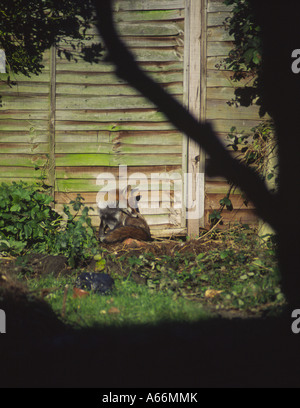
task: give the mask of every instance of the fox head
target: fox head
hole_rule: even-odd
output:
[[[125,189],[119,190],[121,189],[112,190],[108,191],[104,196],[104,200],[99,202],[98,205],[100,211],[108,207],[112,209],[129,209],[135,210],[139,213],[138,204],[139,200],[140,202],[141,197],[140,193],[138,189],[134,189],[129,185],[124,188]]]

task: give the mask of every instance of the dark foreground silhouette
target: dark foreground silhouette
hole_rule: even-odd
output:
[[[121,328],[100,328],[76,330],[64,326],[47,305],[33,300],[24,307],[24,303],[15,299],[12,303],[6,302],[7,334],[0,334],[0,387],[95,387],[99,388],[114,387],[201,387],[300,387],[300,368],[299,335],[293,334],[291,328],[292,319],[288,316],[260,319],[234,319],[230,320],[218,318],[192,324],[166,323],[153,327],[140,326]]]

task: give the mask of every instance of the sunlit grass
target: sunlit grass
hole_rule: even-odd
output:
[[[145,251],[113,253],[105,250],[99,255],[101,262],[101,272],[108,273],[115,279],[115,285],[111,294],[101,295],[91,292],[85,297],[76,298],[72,295],[77,275],[85,271],[79,270],[71,274],[57,277],[53,275],[35,276],[29,271],[27,275],[19,278],[26,279],[30,290],[38,295],[42,294],[58,316],[65,322],[78,327],[113,326],[144,324],[156,324],[165,321],[171,322],[178,321],[191,322],[212,317],[212,311],[217,314],[223,311],[228,311],[257,313],[268,310],[273,313],[279,311],[285,301],[280,285],[280,276],[276,256],[276,242],[263,240],[250,229],[240,227],[231,231],[216,234],[211,246],[206,250],[200,246],[198,252],[189,251],[184,253],[178,251],[182,246],[174,248],[173,252],[157,254]]]
[[[199,303],[194,302],[190,302],[183,298],[176,296],[171,292],[160,292],[154,291],[143,285],[139,285],[132,281],[128,280],[116,280],[114,290],[108,295],[101,295],[94,293],[89,293],[87,297],[73,298],[73,289],[75,278],[56,278],[50,275],[45,278],[29,280],[28,282],[31,289],[39,292],[46,288],[50,288],[50,292],[45,298],[50,304],[55,312],[67,323],[82,327],[93,327],[98,325],[113,326],[144,324],[155,324],[164,321],[179,321],[190,322],[210,317]]]

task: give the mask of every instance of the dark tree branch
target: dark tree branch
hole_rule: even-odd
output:
[[[135,61],[133,56],[119,38],[114,25],[110,0],[94,0],[95,7],[97,12],[97,27],[109,53],[109,57],[116,65],[116,72],[118,76],[125,80],[150,100],[163,112],[170,122],[174,124],[180,131],[200,144],[203,149],[208,153],[213,161],[214,170],[214,175],[220,174],[244,191],[249,200],[253,202],[260,217],[266,221],[276,230],[278,227],[276,197],[268,191],[265,184],[253,170],[247,167],[231,157],[216,136],[210,124],[206,123],[200,123],[178,102],[171,96],[158,84],[146,75],[138,66]]]
[[[300,15],[300,0],[290,0],[286,4],[279,0],[249,0],[254,10],[254,14],[262,30],[263,57],[262,73],[263,97],[267,111],[271,114],[274,121],[276,134],[278,142],[279,178],[278,199],[278,211],[277,215],[279,227],[278,233],[279,243],[279,261],[282,278],[282,285],[290,305],[294,308],[300,308],[300,270],[299,266],[300,228],[299,206],[300,196],[299,182],[300,122],[299,108],[300,92],[300,74],[292,73],[292,52],[296,49],[300,49],[299,25]]]

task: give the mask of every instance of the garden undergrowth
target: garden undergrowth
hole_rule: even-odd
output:
[[[84,206],[80,195],[72,203],[74,216],[68,206],[64,206],[64,217],[56,213],[51,207],[53,200],[47,193],[44,185],[31,186],[24,183],[14,183],[10,186],[3,183],[0,189],[0,300],[5,298],[3,282],[10,282],[9,274],[17,275],[19,284],[26,286],[29,293],[48,303],[60,319],[77,327],[88,327],[100,325],[153,324],[163,321],[192,321],[218,315],[250,317],[268,313],[278,313],[286,302],[281,291],[274,236],[261,238],[255,229],[239,224],[220,231],[215,228],[196,239],[184,238],[157,240],[132,246],[121,243],[113,245],[98,244],[89,216],[89,208]],[[75,297],[74,288],[77,276],[86,271],[106,273],[116,282],[110,294],[103,295],[88,293],[83,297]]]
[[[78,327],[107,326],[119,326],[131,324],[154,324],[164,321],[183,321],[190,322],[215,316],[250,317],[279,313],[286,302],[280,286],[280,278],[276,257],[276,244],[273,239],[262,240],[252,228],[238,226],[230,230],[216,232],[201,244],[200,240],[152,242],[140,248],[130,249],[121,244],[116,247],[99,248],[98,261],[101,271],[109,274],[115,279],[115,286],[111,293],[104,295],[92,293],[80,298],[75,297],[73,290],[76,279],[82,269],[63,276],[46,275],[40,278],[25,276],[30,289],[40,294],[48,287],[49,291],[45,297],[57,314],[65,321]]]

